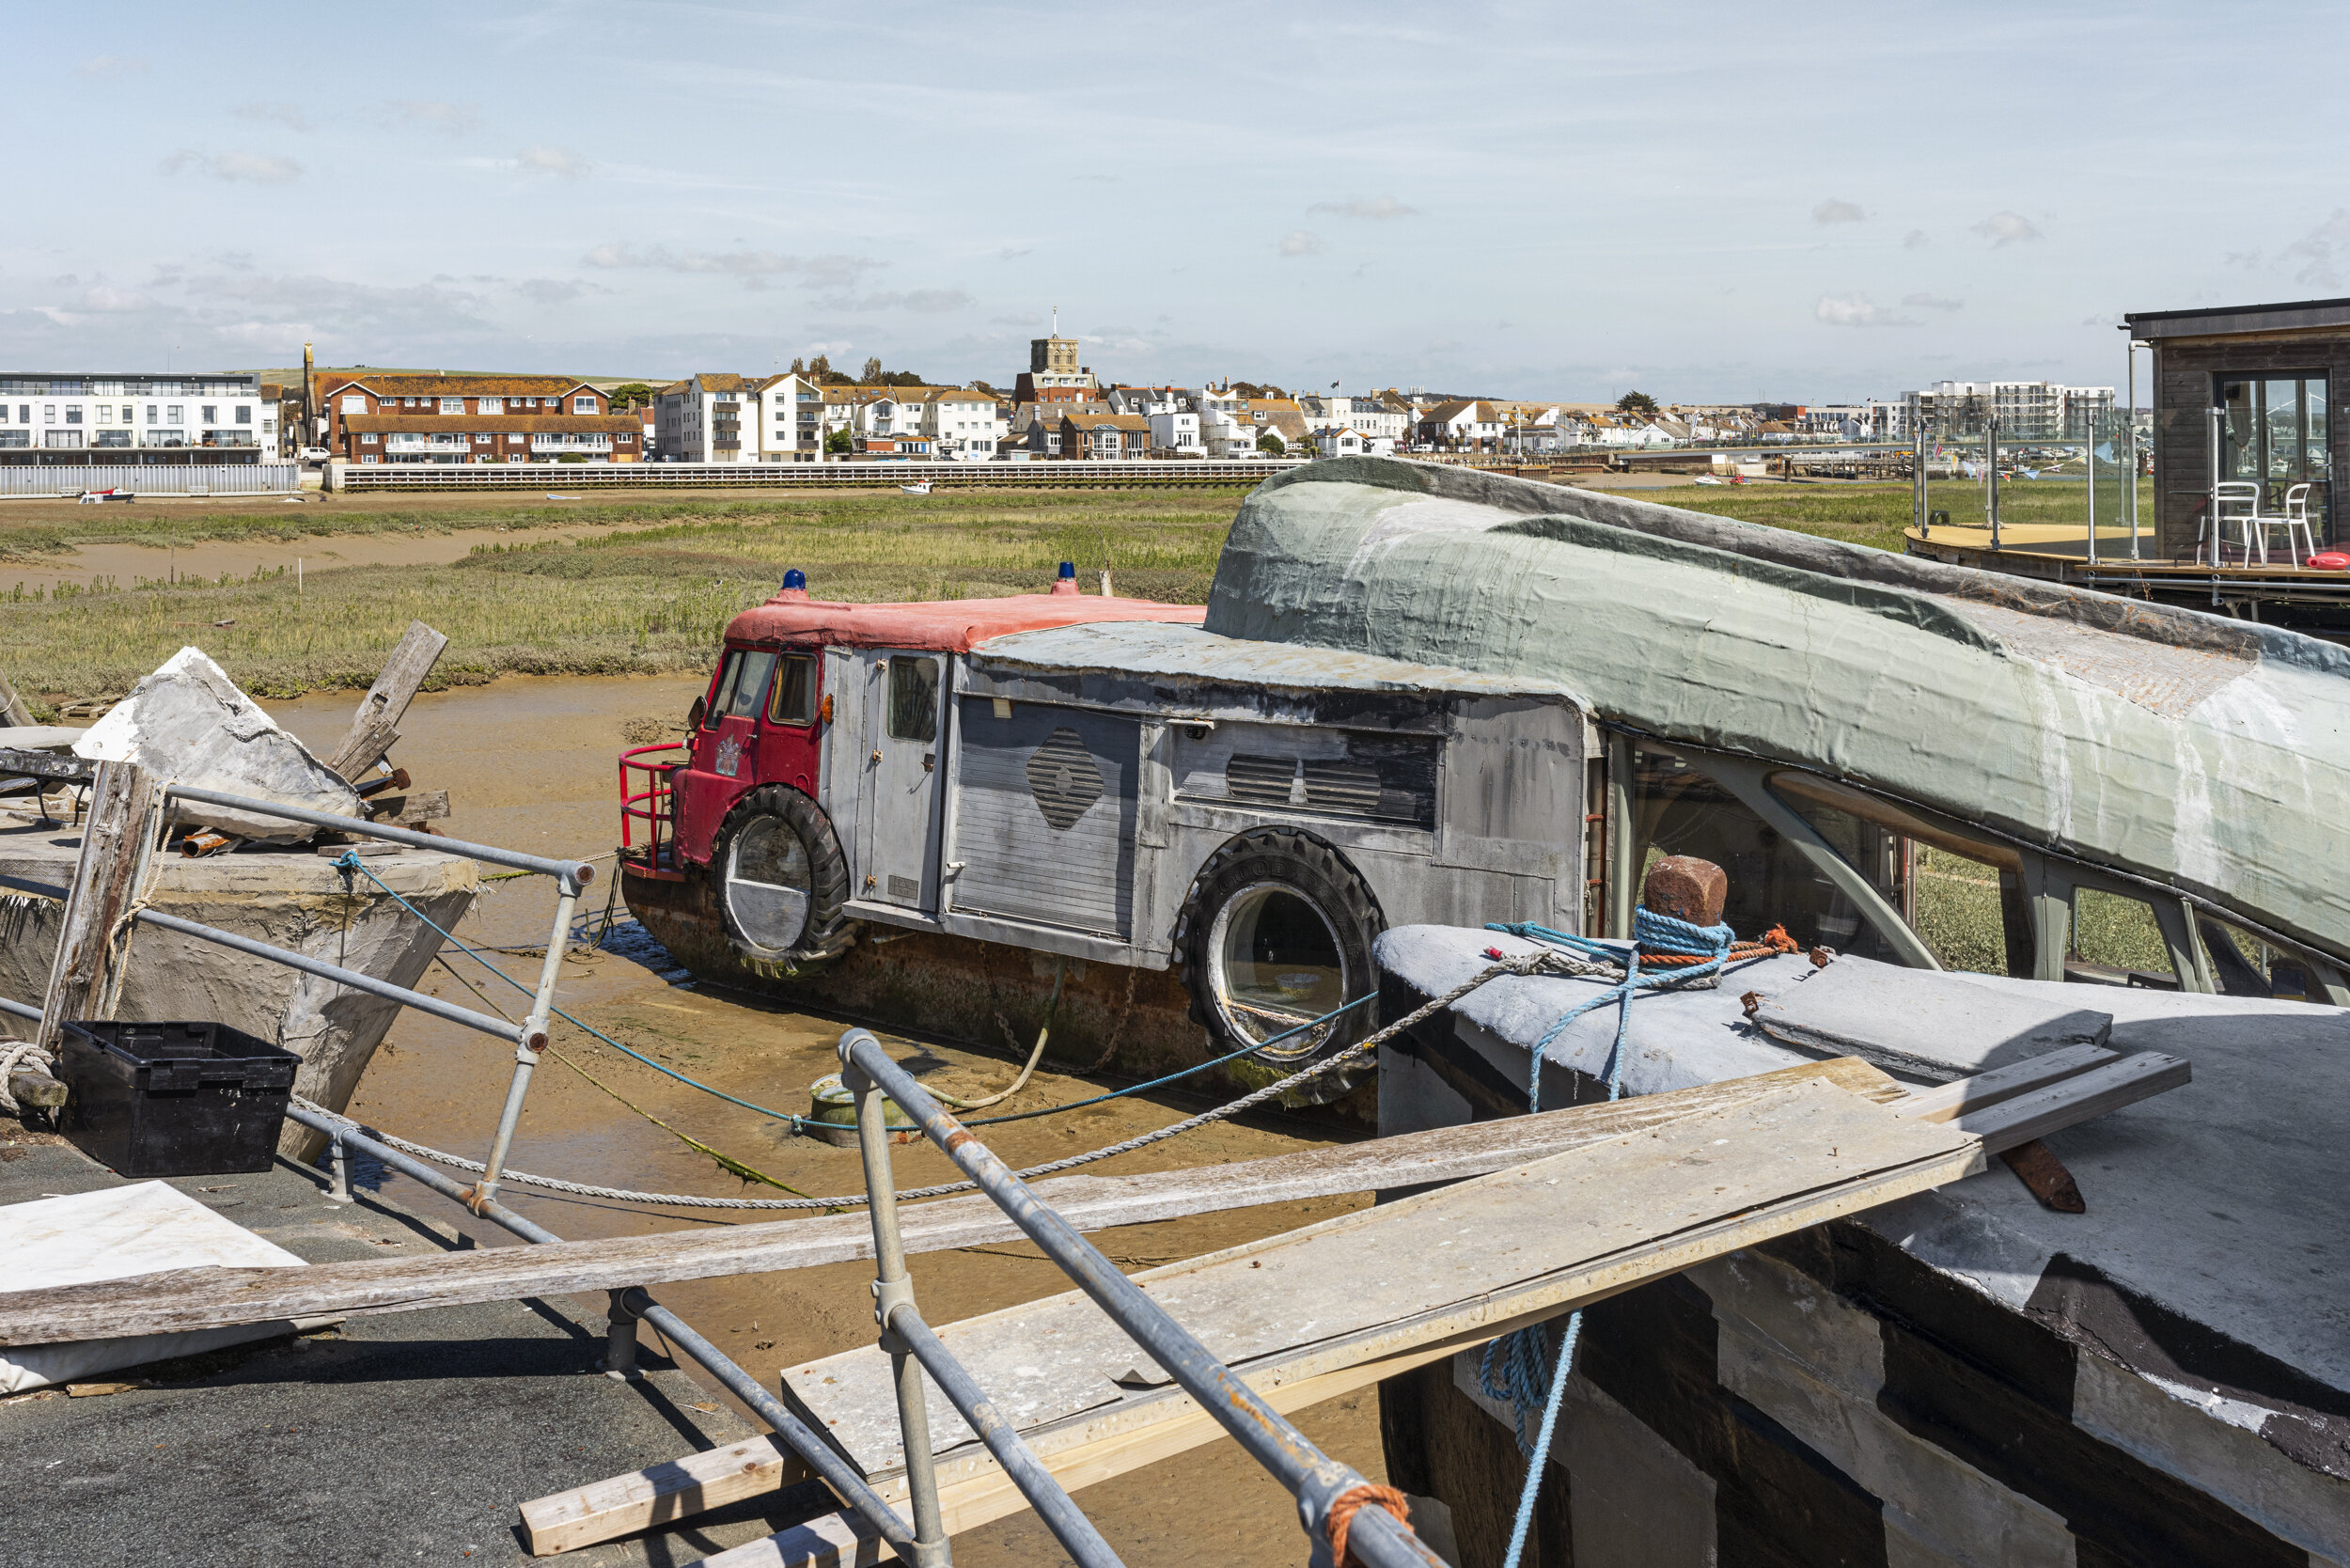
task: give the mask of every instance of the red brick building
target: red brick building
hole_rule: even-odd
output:
[[[409,375],[343,375],[321,383],[321,414],[327,425],[323,444],[334,456],[359,464],[402,463],[482,463],[572,461],[636,462],[644,457],[644,424],[637,415],[613,413],[604,395],[585,382],[563,376]]]

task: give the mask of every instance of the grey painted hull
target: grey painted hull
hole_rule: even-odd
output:
[[[2339,957],[2350,949],[2350,651],[2291,632],[1921,560],[1636,501],[1453,469],[1377,460],[1326,462],[1266,482],[1244,503],[1219,564],[1205,629],[1228,636],[1329,647],[1562,684],[1601,718],[1685,743],[1795,764],[1875,788],[2034,845],[2178,886]]]

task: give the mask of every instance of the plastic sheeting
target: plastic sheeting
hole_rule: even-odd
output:
[[[2294,633],[1889,554],[1636,501],[1432,465],[1367,459],[1329,462],[1267,481],[1243,504],[1218,568],[1205,629],[1227,636],[1306,644],[1557,682],[1580,693],[1596,715],[1688,744],[1783,761],[1874,788],[2033,843],[2160,880],[2236,906],[2255,919],[2339,953],[2350,949],[2350,651]]]
[[[108,1280],[180,1268],[305,1266],[303,1260],[222,1216],[189,1196],[160,1181],[0,1206],[0,1256],[8,1260],[7,1290],[24,1290]],[[9,1393],[285,1333],[306,1325],[275,1322],[215,1329],[0,1349],[0,1393]]]

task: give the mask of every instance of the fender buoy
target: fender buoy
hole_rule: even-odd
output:
[[[2308,557],[2307,563],[2310,568],[2327,571],[2350,571],[2350,555],[2340,551],[2328,551],[2314,554]]]

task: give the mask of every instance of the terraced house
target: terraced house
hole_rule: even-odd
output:
[[[634,415],[614,415],[603,392],[572,377],[409,374],[339,378],[323,387],[321,400],[327,430],[324,444],[332,455],[354,463],[518,463],[535,462],[635,462],[641,460],[641,421]]]

